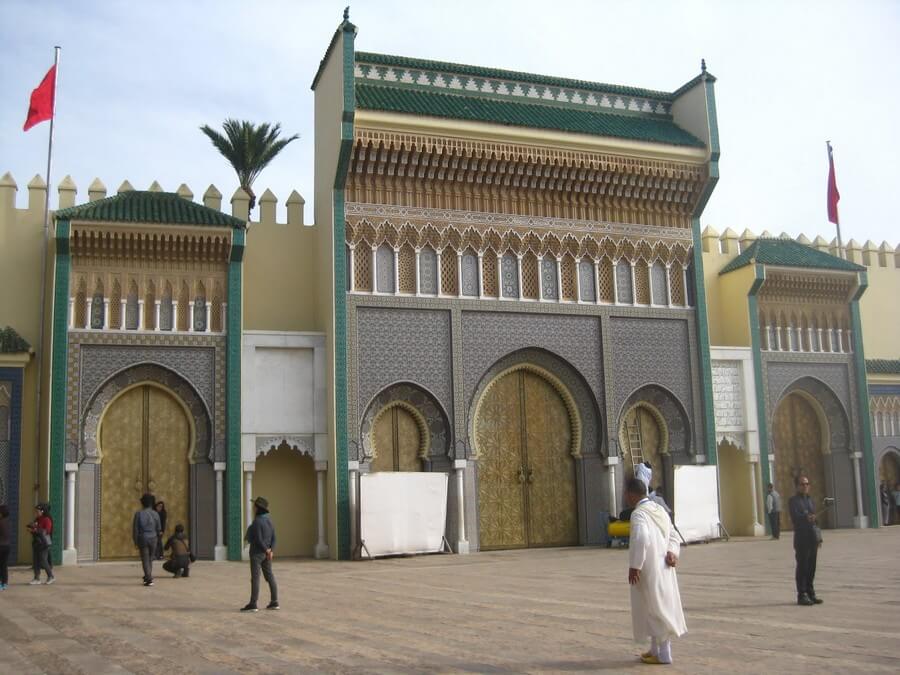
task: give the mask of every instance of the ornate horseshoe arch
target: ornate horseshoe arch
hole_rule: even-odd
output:
[[[375,396],[366,408],[360,427],[361,447],[359,461],[370,461],[377,455],[372,436],[376,422],[387,411],[396,406],[401,407],[412,415],[418,425],[421,440],[418,455],[420,459],[436,456],[447,456],[450,451],[450,425],[446,413],[433,395],[422,387],[408,382],[401,382],[387,386]]]
[[[157,384],[173,393],[184,407],[191,422],[193,439],[190,463],[212,461],[211,424],[211,416],[205,403],[193,387],[181,376],[162,365],[147,363],[130,367],[112,376],[98,388],[87,408],[82,421],[78,458],[79,463],[98,463],[102,460],[98,443],[98,433],[102,417],[109,404],[128,389],[143,383]]]

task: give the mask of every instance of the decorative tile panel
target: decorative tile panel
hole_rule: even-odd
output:
[[[741,361],[724,361],[714,360],[712,364],[713,392],[715,416],[717,430],[728,429],[738,429],[745,427],[744,414],[744,402],[742,378],[741,374],[742,370]]]
[[[390,385],[400,382],[411,382],[430,392],[451,418],[453,414],[450,313],[446,311],[423,311],[364,307],[357,310],[355,336],[358,379],[357,408],[360,416],[375,395]]]
[[[379,247],[376,252],[377,280],[377,291],[380,293],[395,293],[395,287],[394,256],[394,250],[386,244]]]
[[[462,273],[462,295],[466,296],[475,297],[479,296],[479,282],[478,278],[479,268],[478,259],[473,253],[464,253],[461,261]]]
[[[437,277],[438,273],[437,266],[437,254],[431,247],[426,247],[421,250],[419,260],[419,270],[420,284],[419,289],[421,294],[432,295],[436,295],[438,291],[437,284]]]
[[[502,292],[504,298],[519,298],[518,272],[518,261],[515,255],[507,254],[502,257],[501,268]]]
[[[582,261],[578,267],[580,292],[580,300],[587,302],[596,302],[596,290],[594,264],[592,262]]]

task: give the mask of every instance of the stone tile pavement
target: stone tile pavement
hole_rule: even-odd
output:
[[[283,610],[240,615],[249,590],[247,564],[198,562],[188,580],[159,575],[154,588],[141,587],[139,563],[106,563],[59,569],[55,586],[29,587],[30,570],[13,568],[10,588],[0,594],[0,673],[99,673],[500,672],[641,672],[654,667],[637,664],[638,647],[631,642],[625,550],[573,548],[484,553],[467,556],[431,556],[352,563],[275,560]],[[876,531],[828,531],[820,554],[817,587],[826,604],[809,608],[795,606],[791,541],[745,540],[691,546],[683,550],[680,581],[690,633],[674,645],[675,665],[666,672],[701,673],[900,672],[900,526]]]

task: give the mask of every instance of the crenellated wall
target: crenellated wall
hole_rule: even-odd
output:
[[[860,300],[865,355],[867,359],[900,359],[900,345],[895,337],[900,329],[900,276],[900,246],[891,246],[887,241],[878,246],[871,240],[862,245],[852,239],[843,245],[843,258],[867,267],[868,288]],[[759,238],[773,238],[777,236],[765,231],[758,235],[748,230],[739,235],[729,228],[721,234],[710,226],[702,232],[702,244],[711,344],[726,346],[750,346],[749,323],[745,315],[747,311],[746,293],[749,283],[745,280],[733,279],[741,270],[722,277],[718,274],[725,265]],[[839,255],[836,238],[829,241],[820,236],[811,241],[802,234],[795,241],[833,255]],[[783,233],[778,238],[793,238]]]

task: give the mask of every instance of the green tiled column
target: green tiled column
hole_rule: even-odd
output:
[[[862,438],[863,468],[867,497],[867,507],[870,527],[877,528],[881,526],[878,493],[872,444],[871,422],[864,350],[859,305],[859,299],[867,287],[867,273],[859,273],[860,285],[850,304],[852,334],[853,338],[854,366],[859,403],[859,413]]]
[[[50,401],[51,405],[50,418],[49,497],[52,515],[59,529],[53,535],[52,556],[55,563],[61,563],[63,540],[62,533],[65,483],[64,478],[66,433],[67,353],[68,313],[70,270],[69,242],[70,222],[64,220],[56,223],[56,247],[52,323]]]
[[[241,491],[242,487],[241,440],[241,368],[242,328],[242,263],[246,234],[244,229],[234,228],[232,232],[232,247],[228,270],[228,290],[226,352],[226,482],[225,486],[226,538],[229,560],[241,561],[242,545]]]
[[[352,147],[355,102],[354,95],[354,53],[355,27],[345,19],[342,28],[344,33],[343,52],[343,77],[344,83],[340,154],[335,176],[334,193],[333,251],[334,255],[334,359],[336,474],[336,502],[338,559],[349,559],[351,555],[350,528],[349,471],[348,473],[347,351],[346,291],[344,281],[346,276],[345,233],[345,199],[344,188]]]

